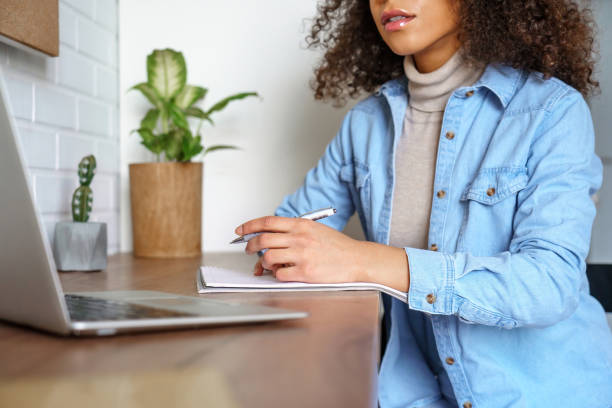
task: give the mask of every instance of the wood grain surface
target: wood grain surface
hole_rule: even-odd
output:
[[[379,353],[379,297],[377,292],[309,292],[301,293],[209,294],[200,296],[307,311],[311,316],[299,320],[118,336],[106,338],[63,338],[0,322],[0,407],[162,407],[376,407],[376,381]],[[255,260],[242,254],[212,254],[199,258],[168,260],[139,259],[127,254],[110,256],[108,269],[103,272],[72,272],[59,275],[66,291],[131,289],[158,290],[187,295],[196,295],[195,278],[197,267],[201,264],[250,268]]]
[[[3,35],[12,40],[35,49],[51,56],[59,56],[59,35],[58,0],[37,0],[33,1],[13,0],[0,0],[0,35]]]

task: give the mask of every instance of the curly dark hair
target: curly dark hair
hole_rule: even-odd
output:
[[[484,63],[503,63],[519,69],[541,72],[546,78],[554,76],[572,86],[588,98],[600,86],[593,76],[594,64],[594,36],[595,26],[588,3],[582,8],[573,0],[454,0],[459,19],[459,37],[464,57],[469,61]],[[321,48],[325,50],[323,58],[315,68],[315,77],[311,83],[316,100],[333,100],[337,106],[343,105],[348,97],[356,98],[363,92],[372,92],[386,81],[403,75],[403,57],[393,53],[380,36],[370,12],[369,2],[362,0],[322,0],[317,6],[318,14],[313,20],[311,30],[306,39],[309,48]]]

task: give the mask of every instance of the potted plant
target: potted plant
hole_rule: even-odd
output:
[[[197,106],[207,94],[207,88],[187,84],[187,70],[183,53],[170,49],[154,50],[147,58],[147,82],[140,83],[131,88],[140,91],[152,105],[142,120],[139,128],[133,131],[140,135],[142,145],[156,155],[157,162],[129,164],[130,191],[134,255],[140,257],[169,258],[197,256],[201,254],[201,220],[203,163],[191,161],[195,158],[222,149],[236,149],[231,145],[216,145],[204,147],[202,143],[201,128],[204,121],[214,124],[210,115],[223,109],[232,101],[258,95],[254,91],[228,96],[205,110]],[[189,119],[197,121],[197,127],[193,131]]]
[[[82,271],[101,270],[106,269],[107,259],[107,228],[105,223],[95,222],[89,222],[89,216],[92,209],[93,193],[90,185],[96,172],[96,159],[92,154],[81,159],[78,168],[78,173],[80,186],[74,192],[72,198],[72,222],[60,222],[56,224],[54,239],[54,256],[58,270],[78,270]]]

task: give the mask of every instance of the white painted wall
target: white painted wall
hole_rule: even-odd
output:
[[[19,136],[24,148],[26,163],[30,173],[36,201],[48,236],[52,239],[56,221],[71,219],[70,201],[74,190],[78,185],[77,166],[83,156],[94,153],[98,161],[98,171],[92,184],[94,196],[92,220],[108,223],[109,253],[117,252],[119,247],[118,221],[119,217],[118,198],[118,170],[119,166],[118,121],[117,0],[59,0],[60,54],[58,58],[40,56],[0,43],[0,61],[5,75],[11,108],[16,119]]]
[[[312,75],[312,68],[318,57],[318,53],[304,49],[305,30],[310,26],[303,19],[313,17],[316,1],[266,1],[244,0],[238,6],[234,3],[191,0],[181,0],[175,8],[160,0],[132,0],[120,2],[121,164],[121,250],[131,250],[131,231],[128,190],[127,163],[154,159],[139,144],[138,136],[128,134],[138,123],[147,106],[143,98],[135,93],[125,94],[129,87],[145,79],[145,57],[154,48],[172,47],[184,51],[189,71],[188,82],[210,88],[205,106],[231,93],[256,89],[263,97],[263,101],[251,100],[237,102],[216,117],[216,128],[207,127],[205,135],[207,143],[234,143],[242,146],[243,151],[215,153],[206,159],[204,189],[204,247],[205,251],[242,249],[228,245],[234,227],[244,220],[272,212],[284,196],[300,185],[306,172],[318,159],[328,141],[334,136],[348,107],[338,110],[313,100],[307,84]],[[591,102],[597,137],[597,151],[605,163],[604,185],[599,194],[598,212],[593,231],[592,247],[589,263],[612,263],[610,247],[612,226],[612,141],[612,32],[607,24],[612,18],[612,1],[597,0],[593,3],[600,28],[601,62],[599,66],[602,94]],[[360,227],[355,217],[347,228],[352,236],[361,237]]]
[[[272,213],[285,195],[294,191],[302,182],[306,171],[315,164],[329,141],[336,133],[347,108],[338,110],[314,100],[308,85],[318,54],[304,48],[305,27],[310,27],[302,21],[314,15],[316,2],[282,0],[227,2],[184,0],[170,4],[164,0],[132,0],[120,2],[121,173],[121,248],[126,251],[132,248],[128,182],[128,164],[154,159],[139,143],[138,135],[128,135],[139,123],[148,106],[143,97],[135,92],[125,93],[131,86],[146,79],[145,58],[152,49],[170,47],[184,52],[188,67],[188,83],[208,87],[209,93],[204,103],[205,107],[232,93],[253,90],[258,91],[264,100],[249,99],[231,104],[215,117],[216,127],[205,126],[205,143],[229,143],[238,145],[244,150],[217,152],[206,157],[204,171],[203,244],[205,251],[231,250],[240,251],[242,247],[228,245],[238,224],[248,219]],[[360,227],[353,220],[352,229],[358,237]]]

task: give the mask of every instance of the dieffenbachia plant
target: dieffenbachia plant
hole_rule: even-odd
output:
[[[164,160],[187,162],[201,153],[204,155],[212,151],[224,149],[236,149],[234,145],[215,145],[204,148],[200,131],[204,120],[212,124],[211,114],[222,110],[232,101],[242,99],[251,96],[258,96],[257,92],[245,92],[229,96],[216,103],[210,108],[205,110],[196,105],[207,95],[207,88],[187,84],[187,69],[183,54],[172,49],[154,50],[147,58],[147,82],[140,83],[131,88],[140,91],[153,106],[146,114],[140,124],[140,128],[133,130],[141,136],[143,145],[157,156],[158,162],[163,152]],[[196,130],[192,132],[188,118],[200,119]]]
[[[92,154],[83,158],[80,162],[78,168],[78,173],[80,186],[74,191],[72,199],[72,214],[74,222],[87,222],[92,208],[93,196],[93,192],[90,186],[91,183],[95,174],[96,166],[96,159]]]

